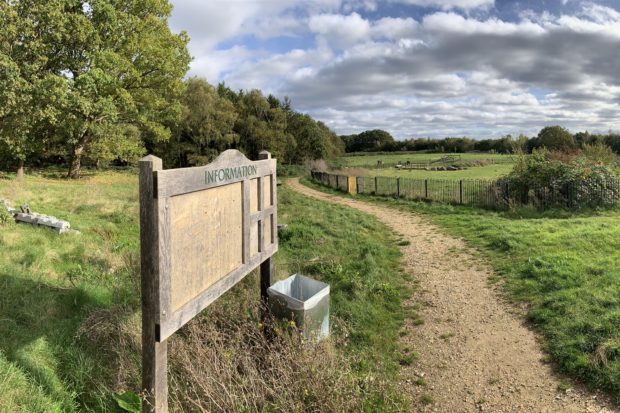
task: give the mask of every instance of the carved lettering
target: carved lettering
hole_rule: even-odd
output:
[[[205,176],[205,180],[206,184],[216,183],[221,182],[232,180],[236,180],[253,176],[257,174],[257,167],[253,165],[247,166],[240,166],[236,167],[224,168],[218,170],[210,171],[206,171]]]

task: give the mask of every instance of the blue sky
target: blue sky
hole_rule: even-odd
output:
[[[172,0],[175,7],[170,23],[174,31],[186,30],[191,37],[190,51],[194,57],[189,75],[204,77],[213,84],[223,81],[235,90],[257,88],[280,97],[289,96],[297,110],[310,114],[341,135],[377,128],[387,130],[399,139],[422,137],[466,136],[481,138],[523,133],[532,136],[545,125],[560,124],[575,132],[582,130],[603,132],[620,129],[620,5],[618,1],[539,0],[535,1],[443,0]]]

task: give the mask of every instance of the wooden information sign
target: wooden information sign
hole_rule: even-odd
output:
[[[200,167],[163,170],[161,159],[149,155],[140,161],[140,217],[143,367],[143,390],[147,398],[143,404],[143,412],[167,412],[167,338],[257,267],[261,266],[261,293],[264,298],[273,273],[272,255],[278,250],[277,229],[276,163],[266,151],[261,152],[258,161],[252,162],[235,149],[223,152],[213,163]]]

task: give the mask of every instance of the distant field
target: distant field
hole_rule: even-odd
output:
[[[512,155],[481,153],[467,153],[463,154],[441,153],[412,152],[410,153],[383,154],[377,154],[373,153],[365,154],[348,155],[341,158],[345,166],[353,167],[371,165],[376,165],[379,160],[387,164],[392,164],[409,161],[413,163],[423,163],[428,161],[437,160],[446,156],[456,156],[463,160],[492,160],[496,162],[509,163],[516,161],[516,157]]]
[[[371,169],[355,168],[354,171],[356,175],[396,177],[418,179],[446,179],[450,180],[473,179],[485,179],[492,180],[508,174],[513,169],[513,164],[493,164],[477,167],[470,167],[467,169],[455,171],[438,171],[416,170],[405,170],[397,169],[393,167],[381,169]]]

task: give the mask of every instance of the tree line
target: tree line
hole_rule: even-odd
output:
[[[422,138],[397,141],[388,132],[381,130],[370,130],[357,134],[340,136],[344,143],[346,152],[372,152],[421,151],[461,153],[474,151],[502,153],[515,153],[519,152],[530,153],[535,149],[544,147],[551,150],[567,151],[584,148],[585,146],[604,145],[612,149],[615,153],[620,154],[620,135],[616,133],[600,134],[592,134],[586,131],[572,134],[566,129],[558,125],[543,127],[538,135],[530,138],[524,135],[516,136],[506,135],[496,139],[475,140],[467,137],[448,137],[441,139]]]
[[[173,129],[171,139],[151,148],[153,153],[161,154],[168,164],[182,167],[204,164],[226,149],[239,149],[252,159],[256,158],[259,151],[266,149],[283,164],[300,164],[307,160],[322,159],[343,155],[344,145],[337,135],[323,123],[292,109],[290,100],[286,97],[282,100],[272,95],[264,96],[260,90],[242,91],[235,92],[223,83],[213,86],[202,78],[190,78],[185,83],[185,89],[180,100],[184,109],[180,122]]]
[[[167,167],[195,165],[206,162],[222,150],[236,147],[252,158],[262,149],[269,150],[285,164],[338,155],[345,149],[342,141],[322,123],[292,109],[289,99],[280,100],[273,96],[265,96],[258,90],[235,92],[223,84],[214,87],[201,78],[185,79],[191,59],[187,49],[189,38],[185,32],[172,33],[167,23],[173,6],[166,0],[134,0],[127,2],[112,0],[0,0],[0,167],[17,169],[19,178],[25,166],[66,165],[68,177],[79,177],[82,165],[128,164],[150,151],[163,158]]]

